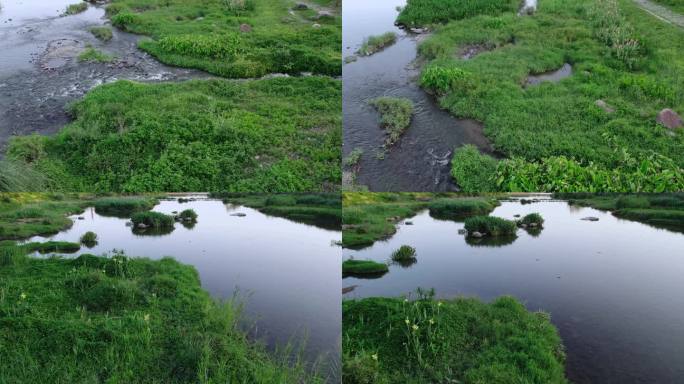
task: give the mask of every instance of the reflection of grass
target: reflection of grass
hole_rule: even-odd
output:
[[[344,261],[342,265],[342,270],[343,276],[370,275],[374,275],[383,274],[388,272],[388,266],[384,263],[380,263],[370,260],[356,260],[350,259]]]
[[[402,245],[400,248],[393,252],[391,256],[392,260],[396,262],[400,262],[412,260],[416,258],[416,251],[413,247],[406,245]]]
[[[169,383],[196,383],[199,377],[208,382],[255,383],[323,383],[322,379],[308,374],[299,356],[271,355],[260,345],[252,343],[241,329],[241,304],[235,300],[217,303],[201,287],[197,271],[170,258],[155,261],[118,255],[111,258],[82,255],[75,259],[37,259],[28,257],[15,247],[0,246],[0,279],[3,283],[0,298],[3,331],[0,336],[0,383],[65,382],[71,383],[96,381],[138,383],[164,382]]]
[[[560,338],[548,315],[538,312],[528,312],[520,302],[510,297],[502,297],[488,304],[475,299],[434,300],[429,293],[421,293],[418,300],[405,300],[394,298],[373,298],[343,301],[343,383],[363,383],[529,383],[562,384],[568,383],[564,376],[564,356]]]

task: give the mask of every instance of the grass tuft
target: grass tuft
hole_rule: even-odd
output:
[[[112,30],[110,27],[102,26],[104,27],[94,27],[90,28],[90,32],[97,38],[102,41],[106,42],[112,39],[113,35]]]
[[[369,56],[395,43],[397,39],[397,34],[394,32],[386,32],[386,33],[379,35],[369,37],[365,39],[357,53],[361,55]]]
[[[370,101],[371,105],[376,108],[380,115],[380,123],[386,131],[387,135],[385,142],[385,146],[390,146],[397,142],[404,131],[409,127],[414,110],[412,101],[405,98],[380,97]]]
[[[481,234],[495,237],[500,236],[515,236],[517,228],[515,222],[497,217],[489,216],[477,216],[468,218],[464,222],[464,227],[468,233],[468,236],[472,236],[474,232],[478,232]]]

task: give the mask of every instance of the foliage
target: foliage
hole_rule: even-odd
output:
[[[355,148],[350,152],[348,156],[343,159],[343,166],[348,167],[352,167],[356,166],[359,162],[363,153],[363,149],[359,148]]]
[[[478,215],[485,215],[490,213],[499,203],[494,199],[476,198],[472,198],[450,199],[446,198],[435,200],[429,203],[429,212],[432,217],[454,220],[464,219],[469,216]]]
[[[402,98],[384,97],[380,97],[370,101],[370,104],[377,109],[381,117],[380,122],[388,134],[385,143],[387,147],[397,142],[402,133],[409,127],[414,110],[413,103],[410,99]]]
[[[41,138],[41,154],[22,159],[62,186],[76,185],[72,190],[91,190],[111,192],[180,191],[214,191],[218,190],[262,192],[328,191],[340,189],[341,133],[341,81],[324,78],[308,77],[304,78],[282,78],[245,82],[235,82],[220,80],[154,84],[144,84],[122,81],[98,87],[71,108],[75,120],[53,137]],[[9,143],[8,157],[16,157],[22,142],[14,140]]]
[[[398,262],[417,258],[416,257],[416,251],[413,247],[406,245],[402,245],[399,249],[395,250],[392,254],[392,260]]]
[[[342,266],[342,270],[343,276],[364,275],[369,275],[382,274],[388,272],[388,266],[384,263],[380,263],[370,260],[360,260],[348,259],[343,262]]]
[[[420,78],[420,83],[423,87],[434,91],[438,94],[443,94],[452,91],[457,94],[465,91],[470,84],[471,74],[460,68],[454,67],[445,67],[434,65],[426,67],[422,72]]]
[[[515,11],[519,2],[512,0],[481,0],[477,1],[463,0],[408,0],[405,7],[401,10],[396,23],[410,27],[415,27],[438,23],[445,23],[452,20],[456,20],[483,14],[498,14],[506,11],[511,12]]]
[[[0,192],[16,192],[41,191],[45,190],[46,183],[46,179],[45,175],[37,171],[30,165],[19,161],[7,160],[0,160]]]
[[[131,217],[132,224],[137,227],[139,224],[143,224],[148,227],[157,228],[172,228],[174,225],[174,220],[172,216],[168,215],[158,212],[150,211],[145,212],[135,212]]]
[[[527,311],[523,305],[512,297],[501,297],[488,304],[475,299],[462,298],[440,301],[434,300],[432,292],[419,291],[417,300],[394,298],[373,298],[343,301],[343,383],[350,383],[485,383],[514,383],[565,384],[563,348],[558,332],[544,313]]]
[[[373,54],[395,43],[397,39],[397,34],[394,32],[387,32],[383,34],[371,36],[365,39],[358,51],[358,54],[368,56]]]
[[[83,234],[80,238],[80,243],[89,247],[91,247],[97,244],[97,234],[91,231],[87,231],[87,232]]]
[[[451,163],[451,174],[460,188],[464,192],[491,192],[497,190],[496,179],[497,161],[490,156],[483,154],[473,145],[464,145],[454,151]]]
[[[478,232],[484,235],[495,236],[512,236],[516,234],[516,223],[512,221],[497,217],[489,216],[475,216],[464,219],[464,227],[470,236],[473,232]]]

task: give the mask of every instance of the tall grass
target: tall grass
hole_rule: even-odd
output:
[[[138,227],[141,223],[148,227],[155,228],[173,228],[174,224],[174,220],[172,216],[161,213],[159,212],[150,211],[146,212],[136,212],[131,216],[131,220],[134,226]]]

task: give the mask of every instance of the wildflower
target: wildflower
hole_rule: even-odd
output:
[[[372,356],[373,360],[377,361],[378,359],[378,354],[376,353],[377,354],[372,354]]]
[[[414,324],[412,327],[412,328],[414,332],[418,330],[419,329],[418,325]]]
[[[145,322],[149,322],[150,318],[150,315],[149,314],[145,314],[144,316],[144,320]]]
[[[438,307],[441,307],[443,303],[442,302],[438,302]]]
[[[24,300],[28,297],[27,296],[26,294],[22,292],[20,296],[22,300]]]
[[[434,323],[435,323],[433,319],[432,318],[430,319],[429,320],[430,325],[434,325]]]
[[[406,317],[405,322],[408,326],[410,324],[410,320],[407,318]]]

